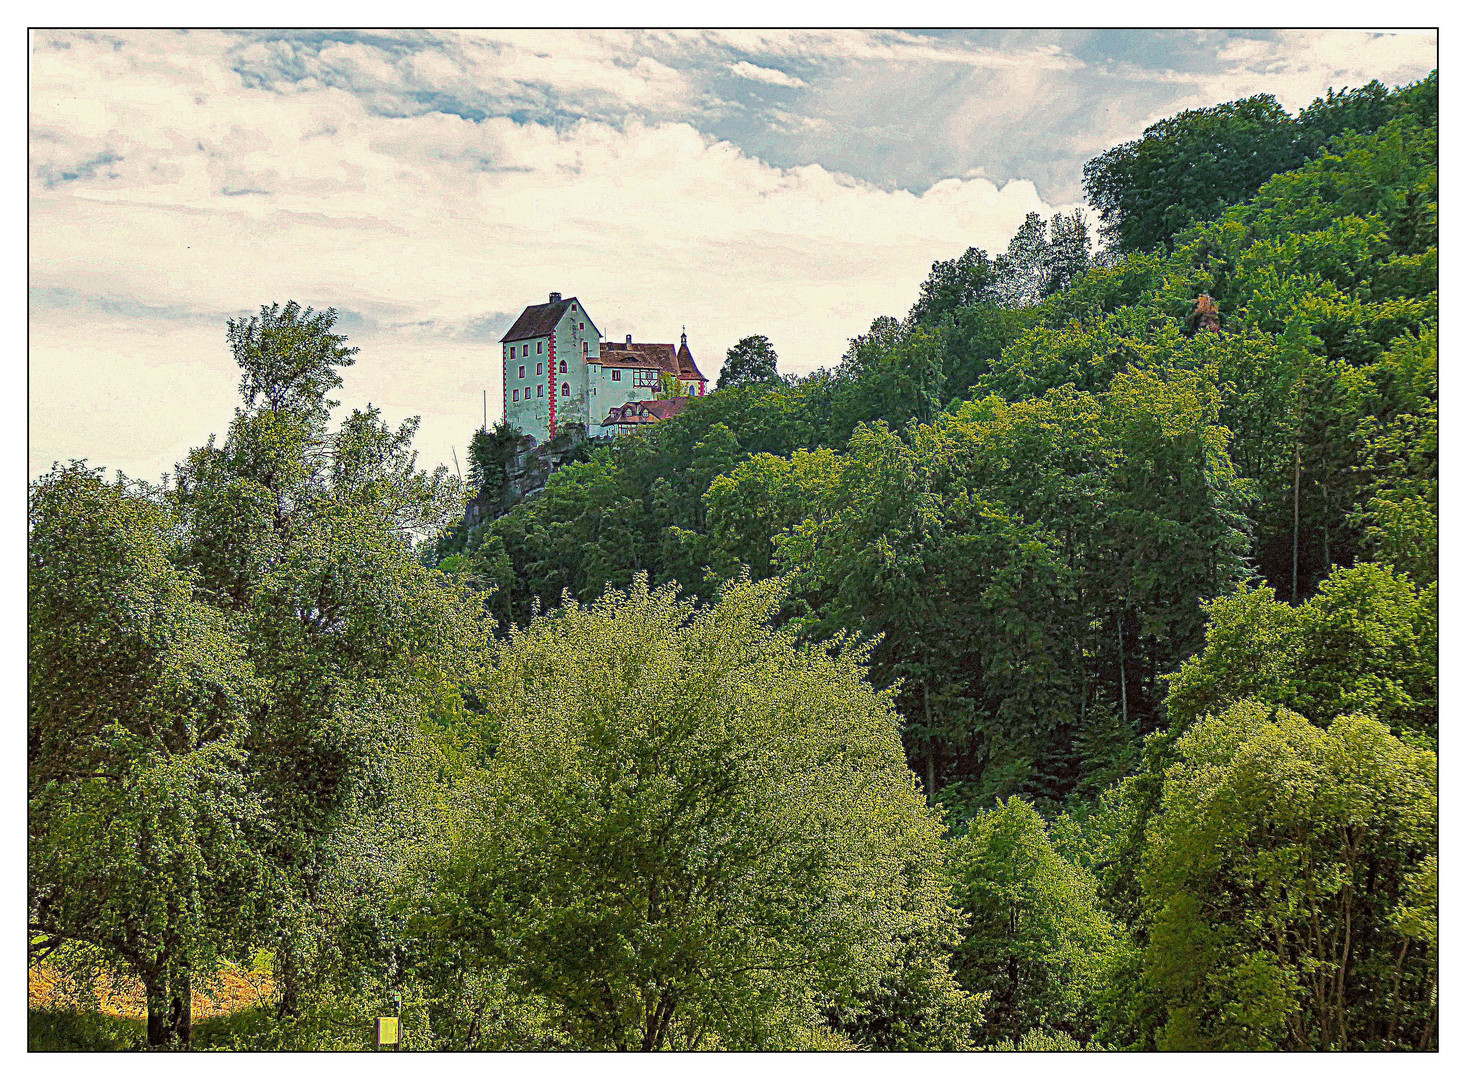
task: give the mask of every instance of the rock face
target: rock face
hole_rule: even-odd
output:
[[[584,424],[564,424],[556,438],[541,444],[532,435],[521,436],[506,464],[503,490],[487,484],[467,506],[464,523],[469,529],[500,516],[504,505],[511,505],[542,492],[550,474],[568,462],[584,456],[591,446],[605,442],[610,439],[588,439]]]

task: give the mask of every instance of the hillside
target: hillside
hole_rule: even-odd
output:
[[[189,1048],[194,1001],[242,1005],[198,1037],[271,1050],[360,1047],[377,1015],[400,1015],[408,1050],[1434,1050],[1438,1048],[1438,133],[1435,77],[1330,95],[1294,116],[1265,96],[1180,114],[1092,161],[1084,176],[1103,244],[1080,216],[1029,217],[1005,250],[937,262],[904,317],[879,316],[831,368],[781,377],[771,343],[679,414],[607,445],[559,443],[530,469],[505,425],[474,438],[470,485],[415,467],[415,420],[393,428],[370,406],[333,423],[331,398],[353,358],[334,312],[276,304],[227,325],[242,390],[234,420],[154,487],[71,462],[31,485],[29,527],[28,901],[33,1043],[135,1045]],[[61,986],[128,988],[104,1012],[45,1009]]]

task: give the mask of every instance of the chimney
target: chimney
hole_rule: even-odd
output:
[[[549,303],[555,303],[561,301],[561,293],[557,292],[549,292]]]
[[[628,347],[632,342],[632,335],[628,333],[625,340]]]

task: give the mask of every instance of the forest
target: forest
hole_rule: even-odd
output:
[[[580,447],[538,494],[517,501],[504,473],[517,433],[503,426],[473,434],[468,478],[417,466],[414,420],[394,427],[373,407],[341,415],[333,396],[356,357],[330,311],[276,303],[226,326],[241,389],[233,422],[155,484],[73,460],[31,483],[28,525],[28,960],[64,991],[64,1002],[30,1009],[32,1048],[369,1049],[375,1017],[400,1013],[405,1050],[1432,1050],[1437,1048],[1438,80],[1406,86],[1334,91],[1293,115],[1266,95],[1175,115],[1088,163],[1082,181],[1098,235],[1081,215],[1029,216],[1005,250],[936,262],[905,317],[878,316],[832,367],[782,375],[774,343],[753,332],[730,351],[716,390],[642,433]],[[195,1024],[192,1001],[233,971],[263,971],[270,993],[248,1009]],[[146,1025],[107,1020],[98,1002],[119,985],[141,986]],[[493,512],[467,528],[470,498]]]

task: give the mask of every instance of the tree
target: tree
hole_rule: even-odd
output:
[[[1010,309],[1029,307],[1062,290],[1091,266],[1089,231],[1081,212],[1077,210],[1070,215],[1056,214],[1047,225],[1038,213],[1029,213],[1011,240],[1005,253],[998,257],[992,269],[991,282],[982,299],[990,299]]]
[[[658,386],[654,393],[654,397],[658,400],[669,400],[687,396],[688,386],[671,373],[663,371],[658,374]]]
[[[1081,211],[1076,209],[1071,215],[1055,214],[1049,223],[1047,272],[1043,296],[1051,296],[1067,288],[1073,280],[1085,273],[1092,264],[1088,227]]]
[[[907,321],[935,325],[946,315],[993,300],[994,267],[986,252],[976,247],[969,247],[958,259],[934,261],[930,274],[920,287],[919,298],[908,314]]]
[[[1109,150],[1084,166],[1084,187],[1087,200],[1099,213],[1106,242],[1124,251],[1144,251],[1168,242],[1182,227],[1214,215],[1226,206],[1249,199],[1267,179],[1302,162],[1294,147],[1295,133],[1291,117],[1271,95],[1258,95],[1207,109],[1189,110],[1149,126],[1140,139]]]
[[[970,990],[989,994],[981,1043],[1019,1038],[1033,1029],[1084,1040],[1094,1033],[1097,992],[1120,940],[1115,928],[1097,904],[1095,881],[1083,869],[1071,863],[1056,851],[1044,822],[1026,801],[1013,797],[976,816],[949,849],[949,863],[966,925],[955,965],[959,981]]]
[[[805,609],[798,625],[814,641],[842,633],[880,636],[870,658],[878,686],[901,681],[897,700],[913,765],[952,808],[987,806],[998,793],[1062,800],[1091,768],[1113,771],[1144,730],[1161,725],[1161,676],[1201,645],[1205,626],[1200,601],[1232,588],[1244,573],[1246,487],[1230,467],[1216,389],[1199,377],[1164,379],[1149,371],[1127,371],[1101,396],[1063,388],[1011,405],[995,397],[965,403],[903,434],[881,425],[857,427],[844,455],[796,454],[785,468],[756,456],[714,484],[708,496],[714,549],[758,567],[768,551]],[[1108,746],[1098,760],[1075,749]]]
[[[325,393],[341,382],[333,367],[352,355],[326,317],[296,318],[297,305],[263,308],[259,319],[230,325],[246,397],[220,447],[212,439],[178,467],[169,497],[185,537],[179,561],[198,577],[202,596],[237,627],[250,663],[268,693],[268,705],[251,710],[246,744],[249,787],[269,812],[250,840],[264,860],[270,900],[260,942],[274,946],[281,1013],[297,1013],[312,962],[324,962],[332,948],[323,907],[343,864],[342,836],[390,794],[391,758],[413,746],[425,715],[438,707],[455,674],[468,668],[486,630],[482,605],[471,602],[446,577],[414,560],[410,543],[463,513],[463,487],[440,465],[431,475],[418,470],[411,446],[417,420],[390,428],[374,408],[353,411],[333,432]]]
[[[415,924],[426,942],[459,956],[467,971],[503,971],[517,999],[544,1001],[552,1026],[581,1049],[768,1048],[791,1045],[810,1027],[872,1032],[936,1046],[964,1027],[941,1019],[971,1007],[933,953],[950,945],[952,914],[940,873],[940,820],[924,807],[902,759],[890,705],[865,683],[858,651],[800,647],[767,624],[781,597],[776,583],[735,583],[706,608],[677,600],[671,586],[651,592],[640,575],[627,591],[610,590],[589,607],[571,601],[510,634],[476,691],[486,710],[479,744],[494,749],[438,841],[425,848],[419,874],[430,895]],[[903,994],[923,1002],[900,1031],[861,1017],[877,1007],[888,1018]],[[912,978],[883,991],[881,978],[905,970]]]
[[[1034,305],[1044,298],[1049,281],[1052,259],[1044,221],[1038,213],[1030,212],[1011,240],[1005,253],[996,260],[996,281],[994,291],[1000,303],[1008,307],[1021,307]]]
[[[717,389],[760,383],[775,383],[779,378],[776,370],[777,354],[773,346],[765,336],[756,334],[745,337],[727,351],[726,357],[718,378]]]
[[[345,336],[331,332],[338,316],[334,308],[318,313],[291,300],[282,307],[278,303],[262,307],[259,316],[227,320],[229,343],[242,372],[239,392],[247,407],[262,401],[265,408],[272,411],[328,409],[335,404],[326,397],[342,384],[337,369],[353,365],[357,348],[345,346]]]
[[[1409,335],[1397,341],[1369,372],[1380,401],[1360,421],[1354,434],[1363,445],[1364,470],[1368,476],[1354,513],[1355,523],[1364,525],[1364,542],[1379,562],[1386,562],[1424,586],[1438,577],[1438,331],[1433,326],[1418,338]]]
[[[1274,175],[1296,169],[1344,132],[1371,133],[1399,116],[1424,124],[1435,123],[1436,77],[1434,72],[1421,82],[1387,92],[1377,83],[1317,100],[1294,119],[1268,94],[1177,114],[1148,127],[1139,139],[1114,148],[1085,164],[1083,184],[1087,200],[1099,213],[1106,244],[1124,252],[1147,251],[1159,245],[1172,250],[1176,234],[1190,224],[1214,217],[1228,206],[1248,201]]]
[[[471,438],[468,452],[469,482],[475,501],[494,517],[505,509],[509,494],[507,469],[520,439],[520,432],[502,419],[491,430],[477,429]]]
[[[139,978],[145,989],[150,1047],[189,1047],[192,988],[215,973],[221,960],[247,949],[252,918],[260,913],[260,865],[247,840],[260,821],[262,806],[246,784],[245,749],[249,720],[267,699],[234,627],[222,613],[195,600],[193,577],[170,563],[175,522],[158,500],[74,463],[55,468],[31,487],[28,526],[28,923],[33,953],[78,973],[94,966]]]
[[[1370,715],[1400,734],[1407,732],[1434,741],[1438,724],[1436,653],[1438,641],[1437,587],[1421,587],[1387,567],[1365,564],[1334,571],[1312,598],[1297,607],[1278,601],[1266,587],[1243,587],[1208,604],[1205,647],[1168,678],[1167,710],[1173,725],[1183,728],[1206,714],[1217,714],[1239,700],[1253,699],[1322,718],[1357,712]]]
[[[920,324],[898,329],[893,318],[887,322],[878,318],[872,326],[871,333],[853,341],[841,369],[842,383],[833,406],[837,429],[848,435],[858,424],[882,421],[899,428],[913,421],[930,422],[940,410],[945,390],[945,356],[942,327],[934,330]]]
[[[470,486],[481,498],[485,489],[497,492],[505,483],[504,468],[521,433],[502,419],[491,430],[477,429],[470,440],[468,457]]]
[[[1333,1050],[1431,1049],[1437,1045],[1435,913],[1436,755],[1404,745],[1373,719],[1357,714],[1333,718],[1325,729],[1288,710],[1246,700],[1198,724],[1177,743],[1178,762],[1168,770],[1142,882],[1151,935],[1145,958],[1146,978],[1162,995],[1169,1016],[1157,1040],[1161,1049],[1251,1050],[1274,1049]]]

